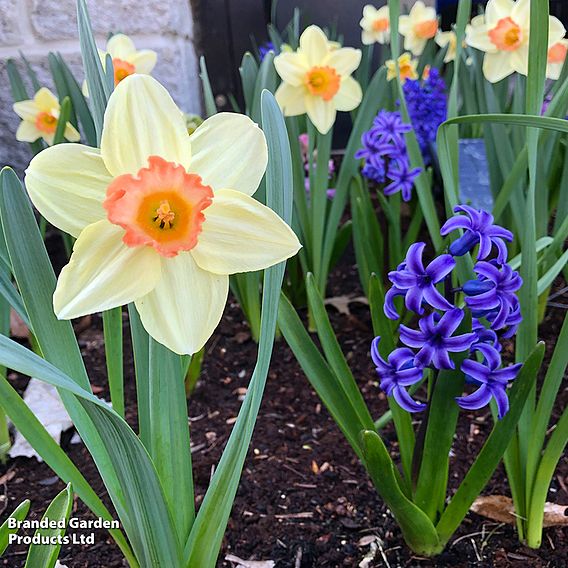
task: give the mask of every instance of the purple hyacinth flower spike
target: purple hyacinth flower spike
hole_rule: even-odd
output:
[[[449,248],[450,253],[455,256],[462,256],[479,244],[478,260],[483,260],[489,256],[493,245],[497,246],[499,263],[504,263],[507,259],[507,249],[504,241],[512,241],[513,237],[511,232],[493,223],[495,218],[485,210],[478,210],[466,205],[461,205],[454,208],[455,213],[463,212],[467,215],[457,215],[448,220],[441,229],[440,234],[444,236],[457,229],[464,229],[464,235],[452,242]]]
[[[404,348],[395,349],[388,357],[386,362],[379,354],[378,347],[380,341],[380,337],[376,337],[372,342],[371,351],[371,355],[380,379],[380,388],[389,396],[393,396],[401,408],[405,409],[409,412],[418,412],[425,409],[426,405],[418,402],[413,399],[405,388],[421,381],[423,374],[423,370],[415,365],[414,354],[410,349]]]
[[[499,420],[503,418],[509,410],[509,402],[506,391],[508,383],[516,378],[522,364],[517,364],[501,369],[501,358],[499,352],[488,344],[477,344],[471,350],[481,352],[484,358],[484,363],[469,359],[465,360],[461,366],[461,370],[481,385],[475,392],[469,395],[456,398],[458,405],[467,410],[476,410],[486,406],[493,397],[497,404]]]
[[[431,364],[437,369],[454,369],[455,365],[449,356],[449,352],[465,352],[476,340],[478,336],[474,333],[469,333],[453,336],[464,317],[464,312],[458,308],[454,308],[440,317],[437,313],[433,313],[423,318],[419,321],[420,330],[415,330],[400,324],[400,339],[406,345],[419,350],[416,356],[416,363],[420,366],[425,367]]]
[[[404,295],[406,308],[422,315],[424,311],[422,304],[424,301],[434,308],[441,310],[449,310],[454,307],[436,288],[436,284],[444,280],[453,269],[456,263],[452,256],[447,254],[441,255],[435,259],[425,268],[422,258],[426,243],[419,242],[412,245],[408,250],[405,262],[400,265],[396,271],[389,272],[388,277],[394,285],[385,297],[385,313],[391,320],[399,317],[392,302],[392,298],[397,295]]]

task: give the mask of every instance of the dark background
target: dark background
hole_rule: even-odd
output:
[[[200,54],[205,56],[212,87],[218,106],[222,110],[230,110],[230,105],[226,94],[231,93],[241,100],[240,80],[238,70],[243,54],[253,48],[252,36],[260,45],[268,40],[266,27],[270,20],[271,0],[191,0],[195,21],[196,44],[201,50]],[[302,25],[312,23],[331,28],[336,25],[343,37],[346,45],[360,47],[360,28],[359,23],[364,5],[370,3],[377,7],[387,4],[385,0],[278,0],[275,23],[278,29],[282,30],[291,19],[295,7],[300,8],[302,15]],[[455,21],[457,0],[438,0],[437,7],[442,19],[442,27],[447,30]],[[550,11],[568,25],[568,0],[550,0]],[[486,2],[482,0],[472,0],[472,11],[475,15]]]

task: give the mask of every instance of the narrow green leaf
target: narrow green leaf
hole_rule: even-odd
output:
[[[100,58],[94,37],[87,6],[85,0],[77,0],[77,11],[79,35],[80,46],[91,105],[92,114],[98,141],[100,141],[102,133],[105,109],[112,90],[109,86]]]
[[[0,527],[0,556],[4,553],[9,543],[9,535],[17,533],[18,529],[11,529],[8,525],[10,519],[14,519],[19,522],[23,521],[26,518],[30,508],[31,503],[29,500],[25,500],[14,510]]]
[[[124,399],[123,349],[122,316],[122,308],[118,307],[103,313],[103,329],[105,345],[105,353],[107,373],[111,401],[113,408],[120,416],[124,417],[125,406]]]
[[[528,449],[526,468],[527,472],[527,500],[530,504],[530,496],[535,490],[534,481],[551,416],[553,407],[568,364],[568,350],[566,346],[568,342],[568,317],[565,316],[563,326],[557,339],[555,348],[547,370],[534,416],[531,427],[531,443]]]
[[[205,108],[207,117],[213,116],[217,111],[215,100],[211,86],[207,69],[206,62],[204,56],[200,56],[200,77],[202,84]]]
[[[149,354],[149,346],[150,338],[143,326],[134,304],[129,304],[128,309],[135,368],[139,431],[139,435],[142,442],[148,451],[150,451],[151,445],[150,395],[150,377]]]
[[[496,424],[477,457],[440,519],[436,527],[442,543],[447,543],[466,515],[471,505],[481,492],[493,474],[513,436],[529,393],[533,386],[544,355],[544,344],[539,342],[525,362],[509,393],[510,409],[506,416]]]
[[[28,553],[26,561],[25,568],[54,568],[62,545],[56,542],[48,544],[31,544]],[[66,488],[53,499],[42,518],[58,523],[62,523],[66,526],[68,520],[70,515],[73,503],[73,492],[71,484],[68,484]],[[67,528],[41,528],[37,529],[34,536],[47,539],[55,539],[63,537]]]
[[[66,96],[61,103],[60,114],[58,118],[56,131],[54,137],[54,145],[59,144],[65,141],[65,131],[67,124],[70,120],[71,116],[71,103],[70,98]]]
[[[398,482],[395,466],[380,436],[374,431],[366,431],[361,434],[366,467],[377,490],[391,511],[400,527],[406,542],[414,552],[429,556],[439,553],[443,548],[440,544],[436,529],[425,513],[406,497]]]
[[[149,386],[151,437],[150,453],[163,487],[180,546],[184,544],[189,536],[195,516],[188,412],[184,381],[185,375],[180,357],[150,337],[149,354],[150,381]]]

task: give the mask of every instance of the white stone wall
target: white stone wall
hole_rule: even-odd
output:
[[[0,167],[6,164],[12,165],[21,170],[30,159],[28,144],[15,141],[15,134],[19,121],[12,109],[12,101],[6,69],[6,61],[9,57],[19,61],[19,51],[23,52],[36,71],[42,84],[53,89],[46,56],[51,50],[60,52],[78,79],[82,82],[81,61],[77,29],[75,0],[0,0]],[[198,75],[198,63],[193,42],[193,22],[189,0],[87,0],[98,46],[104,48],[109,32],[121,32],[131,36],[138,48],[154,49],[158,54],[158,62],[152,74],[166,86],[180,107],[187,112],[199,113],[201,109],[201,93]],[[24,69],[19,63],[20,70],[26,81]],[[28,90],[31,95],[32,88],[27,81]]]

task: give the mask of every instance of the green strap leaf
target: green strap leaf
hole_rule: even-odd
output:
[[[525,362],[509,393],[510,409],[506,416],[496,424],[477,457],[440,519],[436,527],[441,541],[445,545],[462,522],[471,505],[481,492],[493,474],[510,442],[513,436],[529,393],[534,385],[544,354],[544,343],[540,342],[534,349]]]
[[[65,535],[66,527],[71,511],[73,503],[73,492],[70,482],[65,489],[55,497],[50,504],[42,518],[59,523],[63,523],[65,527],[59,528],[41,528],[36,531],[34,536],[38,536],[42,539],[56,539]],[[25,568],[54,568],[58,557],[61,545],[56,542],[47,544],[31,544],[28,553],[26,561]]]
[[[200,77],[202,84],[204,99],[205,108],[207,117],[210,117],[217,113],[217,110],[215,100],[211,86],[207,69],[206,62],[204,56],[201,56],[199,61],[200,67]]]
[[[149,386],[151,437],[150,453],[166,495],[167,501],[178,539],[181,548],[189,536],[194,519],[194,497],[188,413],[184,382],[185,376],[185,368],[182,364],[181,357],[154,340],[150,337],[149,354],[150,381]]]
[[[9,535],[17,533],[18,529],[16,528],[9,528],[9,520],[13,519],[20,522],[26,518],[30,508],[31,503],[29,500],[25,500],[14,510],[0,527],[0,556],[2,555],[8,546],[9,542]]]
[[[440,552],[443,548],[440,543],[436,529],[426,514],[405,495],[399,484],[396,468],[380,436],[375,431],[366,431],[361,434],[366,467],[377,490],[391,511],[400,527],[407,545],[416,553],[431,556]]]

